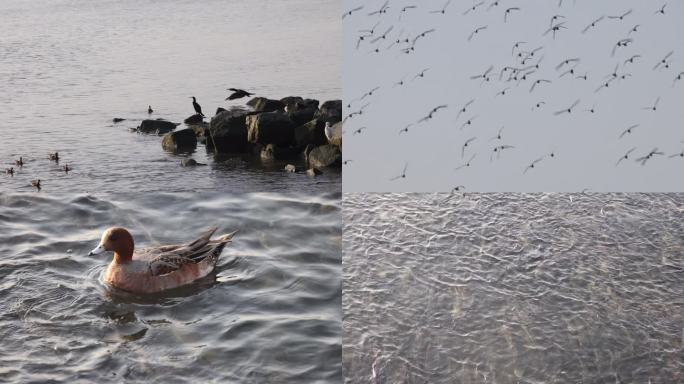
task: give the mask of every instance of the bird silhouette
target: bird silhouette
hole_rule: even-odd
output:
[[[192,104],[194,109],[196,113],[204,117],[204,114],[202,113],[202,109],[200,105],[197,102],[195,97],[193,96],[192,95],[193,102]]]

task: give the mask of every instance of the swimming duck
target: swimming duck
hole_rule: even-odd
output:
[[[58,162],[59,160],[59,156],[58,152],[53,153],[55,154],[51,153],[49,154],[49,158],[50,160]]]
[[[89,256],[100,254],[107,251],[114,251],[114,258],[106,270],[104,279],[108,284],[126,291],[138,293],[153,293],[178,287],[188,284],[209,274],[215,267],[218,259],[225,245],[229,243],[237,231],[223,235],[214,240],[210,239],[218,227],[213,227],[201,235],[195,240],[186,244],[158,246],[135,250],[133,238],[126,228],[118,227],[106,229],[98,246],[90,252]]]
[[[19,160],[15,160],[15,164],[18,166],[23,167],[24,164],[23,159],[24,158],[20,157]]]
[[[14,173],[14,171],[13,167],[11,167],[6,169],[6,174],[8,174],[13,177]]]
[[[154,112],[152,108],[151,109],[151,105],[148,105],[148,114],[152,114]]]
[[[35,180],[33,180],[31,181],[31,185],[36,188],[36,189],[40,191],[41,189],[41,180],[39,179]]]
[[[71,166],[70,168],[67,162],[67,164],[61,168],[65,171],[65,173],[69,174],[67,173],[72,170]]]

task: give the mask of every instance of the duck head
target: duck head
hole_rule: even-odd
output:
[[[104,231],[99,245],[88,254],[88,256],[97,255],[109,251],[114,252],[114,263],[124,263],[130,261],[132,258],[134,250],[134,243],[132,235],[124,228],[120,227],[113,227]]]

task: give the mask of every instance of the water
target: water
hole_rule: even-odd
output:
[[[341,99],[341,3],[336,0],[182,1],[154,1],[20,0],[0,3],[0,105],[0,170],[11,166],[20,155],[30,162],[13,180],[2,175],[0,188],[13,191],[30,188],[30,180],[40,178],[47,190],[77,193],[92,191],[159,191],[218,190],[235,192],[301,190],[322,192],[341,190],[341,173],[334,170],[314,179],[301,175],[281,175],[284,162],[271,165],[248,164],[237,158],[214,158],[200,145],[192,157],[210,167],[187,169],[179,166],[182,156],[162,152],[160,137],[139,135],[128,131],[146,117],[149,103],[156,112],[151,117],[180,122],[194,113],[189,96],[196,96],[207,116],[212,116],[218,106],[242,105],[247,99],[225,103],[229,87],[245,88],[272,99],[295,95],[323,100]],[[67,176],[45,158],[56,150],[75,170]],[[114,116],[129,119],[121,124],[111,124]]]
[[[684,194],[529,194],[440,195],[392,194],[345,194],[344,211],[343,367],[346,382],[405,383],[668,383],[684,382],[684,224]]]
[[[306,195],[288,194],[225,194],[83,195],[64,197],[15,193],[0,196],[0,382],[48,382],[175,382],[305,383],[341,383],[341,206],[339,194]],[[103,229],[114,224],[130,228],[139,246],[188,241],[214,223],[224,232],[239,229],[233,243],[224,249],[215,273],[197,283],[165,294],[138,296],[105,287],[100,278],[112,255],[85,256],[97,243]]]

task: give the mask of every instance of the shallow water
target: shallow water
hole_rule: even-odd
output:
[[[341,99],[341,3],[336,0],[185,1],[153,1],[20,0],[0,3],[0,105],[0,171],[10,166],[21,155],[30,162],[12,179],[2,175],[0,185],[8,190],[29,189],[31,179],[43,179],[44,188],[52,191],[80,193],[96,191],[186,191],[190,190],[253,191],[341,191],[341,173],[332,171],[314,179],[301,175],[282,175],[283,162],[272,165],[247,164],[238,158],[214,158],[200,145],[192,157],[210,167],[191,169],[179,167],[181,156],[162,152],[160,137],[139,135],[128,131],[146,117],[149,103],[156,112],[151,117],[180,122],[194,113],[189,96],[196,96],[206,115],[211,117],[218,106],[242,105],[247,99],[227,103],[228,87],[244,88],[273,99],[295,95],[323,100]],[[57,151],[74,170],[67,176],[46,159],[48,153]],[[113,117],[127,118],[122,124],[112,124]]]
[[[346,382],[407,383],[603,383],[663,383],[684,382],[684,195],[680,194],[585,194],[487,194],[481,195],[345,194],[344,210],[343,367]]]
[[[81,195],[74,197],[57,197],[44,194],[0,194],[0,382],[104,382],[110,380],[132,382],[232,382],[250,383],[281,382],[341,382],[341,223],[340,195],[214,194]],[[121,225],[131,229],[138,246],[189,241],[213,223],[223,232],[240,229],[233,242],[223,250],[216,273],[193,285],[161,295],[137,296],[106,287],[99,279],[111,256],[86,256],[107,226]]]

